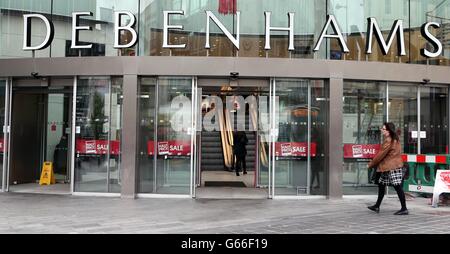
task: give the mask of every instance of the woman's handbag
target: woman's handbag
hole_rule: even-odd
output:
[[[371,170],[370,175],[371,173],[370,177],[370,181],[369,182],[373,184],[378,184],[380,178],[382,173],[381,172],[377,172],[377,169],[375,168],[372,168],[368,170]]]

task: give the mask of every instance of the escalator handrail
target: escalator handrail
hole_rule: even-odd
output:
[[[223,111],[217,113],[219,113],[219,124],[221,133],[222,145],[224,159],[224,163],[226,167],[230,167],[231,166],[231,162],[230,147],[227,133],[226,129],[226,125],[225,127],[227,121],[225,120],[223,115]]]
[[[264,141],[260,140],[261,154],[260,152],[261,159],[261,163],[266,167],[267,167],[269,163],[268,162],[266,150],[266,148],[264,145]],[[250,110],[250,112],[249,112],[252,118],[252,124],[255,131],[255,129],[257,130],[258,125],[257,120],[257,116],[255,111]]]

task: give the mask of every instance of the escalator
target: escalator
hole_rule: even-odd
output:
[[[203,131],[201,135],[201,170],[204,171],[224,171],[222,170],[231,171],[232,169],[232,157],[233,133],[227,130],[232,129],[228,120],[227,122],[222,112],[219,112],[219,124],[221,131]],[[246,146],[247,151],[246,162],[247,171],[254,171],[256,168],[256,132],[252,131],[245,131],[247,138],[249,142]],[[245,117],[246,125],[248,127],[250,116],[247,110]],[[204,111],[203,115],[208,112],[210,111]]]
[[[216,131],[212,132],[202,132],[201,141],[201,157],[202,155],[201,164],[201,171],[220,171],[226,169],[224,162],[224,158],[221,139],[221,132]]]

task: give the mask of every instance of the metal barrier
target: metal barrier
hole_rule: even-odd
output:
[[[436,171],[439,169],[448,169],[448,165],[450,164],[450,155],[415,155],[403,154],[402,157],[403,161],[408,165],[408,169],[406,173],[404,178],[403,187],[406,192],[433,193]]]

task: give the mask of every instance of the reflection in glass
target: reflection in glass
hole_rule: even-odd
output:
[[[397,85],[393,83],[389,83],[389,101],[388,105],[389,121],[394,123],[399,133],[400,141],[403,147],[402,152],[409,154],[417,154],[418,131],[417,118],[417,86],[407,86]]]
[[[136,55],[136,46],[131,48],[123,49],[114,49],[114,11],[128,11],[134,14],[137,20],[138,6],[138,0],[129,0],[125,1],[117,0],[109,0],[105,1],[101,0],[59,0],[53,1],[53,21],[55,29],[55,37],[52,44],[52,57],[92,56],[132,56]],[[92,31],[84,30],[79,30],[79,37],[80,45],[92,44],[92,48],[88,49],[71,49],[72,37],[72,12],[92,12],[94,16],[81,16],[79,26],[90,26]],[[123,45],[131,41],[131,33],[127,31],[121,31],[120,38],[120,44]],[[130,20],[128,16],[122,16],[121,25],[126,25]]]
[[[155,144],[155,139],[154,135],[155,127],[155,103],[156,95],[155,91],[156,85],[156,79],[152,78],[140,78],[139,107],[139,114],[138,131],[139,129],[138,154],[139,161],[138,168],[138,193],[151,193],[155,192],[155,176],[154,166]]]
[[[275,95],[279,97],[279,108],[274,110],[277,112],[276,120],[278,132],[278,136],[275,142],[275,177],[274,181],[275,191],[275,195],[298,195],[307,193],[307,178],[308,174],[307,169],[307,156],[306,152],[308,139],[308,86],[311,81],[303,80],[276,80]],[[315,150],[311,146],[311,156],[315,155]]]
[[[53,161],[53,170],[55,175],[56,181],[69,182],[70,178],[70,168],[67,167],[69,142],[70,136],[69,126],[71,126],[71,120],[70,108],[72,97],[69,93],[71,91],[71,87],[66,87],[59,93],[54,92],[48,95],[46,99],[47,122],[44,128],[45,135],[44,136],[45,141],[44,143],[46,147],[43,151],[45,155],[44,161]]]
[[[367,169],[368,162],[373,158],[375,154],[369,151],[374,151],[376,145],[380,144],[382,140],[380,128],[386,120],[386,84],[375,82],[360,82],[344,81],[344,98],[343,121],[344,169],[343,176],[343,191],[344,195],[362,194],[372,194],[375,190],[374,185],[369,183],[369,177],[371,172]]]
[[[236,9],[241,12],[240,29],[240,48],[239,53],[232,43],[219,28],[210,20],[210,34],[210,49],[205,49],[206,9],[212,12],[235,37],[237,30],[237,16],[233,9],[225,11],[221,9],[218,1],[142,0],[140,6],[140,55],[165,56],[225,56],[258,57],[303,58],[324,58],[325,52],[325,45],[321,52],[314,54],[312,50],[314,43],[320,32],[324,21],[326,0],[280,0],[276,1],[264,0],[238,0]],[[287,32],[272,31],[271,36],[271,50],[264,50],[265,42],[265,11],[271,11],[271,27],[288,27],[288,12],[295,12],[294,25],[294,40],[295,50],[291,52],[288,50],[289,38]],[[183,31],[169,30],[169,45],[187,44],[186,49],[163,49],[163,10],[183,10],[185,15],[171,15],[169,24],[174,25],[183,25]]]
[[[397,62],[409,63],[409,51],[408,46],[409,42],[408,29],[409,13],[404,10],[409,5],[409,0],[402,0],[392,1],[390,5],[388,1],[370,0],[329,0],[328,9],[328,13],[334,15],[345,37],[350,53],[342,53],[337,40],[331,40],[330,47],[329,58],[336,60],[371,61],[390,62]],[[386,41],[395,20],[399,19],[403,20],[404,35],[405,39],[406,56],[398,57],[397,46],[398,48],[397,39],[394,40],[390,49],[387,55],[383,55],[381,48],[376,41],[374,33],[372,54],[365,54],[367,31],[367,17],[374,17],[377,21],[380,29]]]
[[[259,155],[259,165],[258,186],[268,186],[269,184],[269,167],[271,167],[270,158],[270,152],[272,148],[271,143],[270,129],[271,123],[271,109],[270,104],[274,102],[270,97],[270,92],[269,87],[261,89],[258,100],[259,110],[258,120],[259,118],[258,129],[259,129],[258,136],[259,141],[258,145]]]
[[[51,47],[36,52],[37,57],[96,56],[137,56],[137,46],[127,49],[114,49],[113,12],[120,10],[130,11],[138,18],[136,26],[139,36],[139,56],[202,56],[303,58],[392,62],[427,64],[434,65],[449,65],[450,53],[448,39],[449,14],[450,2],[441,0],[400,0],[394,1],[358,0],[236,0],[236,6],[228,8],[221,7],[220,1],[196,0],[64,0],[53,1],[49,0],[13,1],[1,0],[0,5],[0,22],[1,26],[0,41],[0,58],[32,57],[32,52],[21,50],[23,35],[23,13],[39,13],[49,18],[55,25],[55,36]],[[367,17],[375,17],[386,41],[395,20],[402,19],[403,23],[407,55],[398,58],[396,38],[390,50],[386,56],[381,53],[380,47],[374,38],[373,54],[366,55]],[[318,52],[312,50],[325,23],[326,14],[335,15],[351,53],[343,53],[336,39],[326,39]],[[241,12],[240,29],[240,48],[239,52],[219,28],[211,21],[211,49],[205,49],[206,16],[205,10],[212,11],[234,37],[237,32],[237,10]],[[271,35],[271,50],[264,50],[265,42],[265,10],[272,13],[271,27],[288,27],[287,12],[295,12],[294,25],[294,51],[287,50],[289,42],[287,32],[273,31]],[[92,31],[80,31],[80,42],[92,44],[92,49],[70,50],[72,12],[93,12],[93,17],[81,17],[80,25],[92,27]],[[436,49],[421,35],[420,28],[425,22],[436,22],[440,27],[429,31],[442,43],[443,52],[440,57],[429,59],[421,56],[420,50],[425,48],[433,53]],[[169,44],[187,44],[186,49],[163,49],[163,10],[184,10],[184,15],[171,15],[170,24],[184,26],[183,31],[169,30]],[[43,41],[45,29],[42,22],[35,20],[32,27],[32,45],[37,45]],[[122,30],[120,37],[121,44],[125,44],[131,40],[131,33]],[[129,17],[123,17],[122,25],[129,23]],[[328,34],[334,33],[329,29]]]
[[[410,1],[411,7],[411,27],[410,31],[411,35],[411,63],[438,65],[449,65],[450,53],[450,46],[448,36],[448,29],[450,26],[450,2],[445,0],[415,0]],[[439,57],[430,59],[428,60],[420,54],[420,50],[424,48],[431,52],[436,52],[436,49],[422,36],[420,30],[422,25],[428,22],[435,22],[439,24],[440,28],[428,30],[442,43],[443,49],[443,53]]]
[[[421,87],[420,92],[421,96],[420,101],[420,122],[421,120],[420,131],[425,135],[421,139],[421,154],[448,154],[448,88],[444,87]]]
[[[189,194],[190,190],[190,177],[191,173],[190,169],[191,155],[191,131],[192,121],[191,117],[192,103],[192,78],[161,78],[158,82],[157,141],[157,146],[156,193],[173,194]]]
[[[329,117],[329,91],[323,80],[313,80],[311,83],[311,107],[310,111],[311,119],[311,132],[310,137],[311,143],[311,147],[315,146],[316,150],[314,154],[311,148],[311,164],[310,187],[310,194],[315,195],[326,195],[327,191],[326,180],[328,176],[327,166],[329,131],[328,127]]]
[[[0,58],[9,58],[32,57],[32,51],[22,51],[23,39],[23,14],[39,13],[45,16],[50,20],[51,8],[51,0],[14,1],[0,0]],[[44,23],[38,19],[32,19],[31,34],[32,32],[31,45],[34,46],[40,45],[44,41],[46,33],[46,28]],[[50,57],[50,46],[44,50],[35,51],[35,57]]]
[[[89,78],[82,78],[78,80],[76,104],[76,129],[75,170],[75,192],[112,192],[116,193],[120,192],[120,180],[121,146],[122,98],[122,78],[113,78],[91,77]]]

